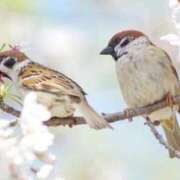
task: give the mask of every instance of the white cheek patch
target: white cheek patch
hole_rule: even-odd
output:
[[[19,74],[22,69],[23,68],[28,65],[31,61],[28,59],[27,59],[23,61],[14,65],[13,69],[10,71],[11,78],[15,81],[17,81],[18,77]]]
[[[3,63],[1,64],[0,65],[0,71],[4,73],[9,74],[10,70],[11,69],[7,68]]]
[[[28,59],[25,60],[15,65],[14,68],[13,68],[16,73],[19,73],[23,67],[27,66],[30,62],[30,60]]]
[[[119,44],[115,46],[114,51],[115,51],[117,56],[120,56],[121,55],[124,48],[122,48],[120,42]]]
[[[142,51],[143,48],[150,44],[150,42],[146,37],[142,36],[143,37],[140,37],[132,41],[124,47],[121,47],[121,46],[120,42],[114,49],[116,53],[117,56],[119,57],[124,54],[136,54],[136,52],[140,51],[138,50]]]

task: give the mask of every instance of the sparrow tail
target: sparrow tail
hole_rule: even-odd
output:
[[[174,115],[168,119],[162,121],[162,123],[161,123],[167,139],[168,144],[172,146],[175,150],[180,151],[180,130],[178,122],[176,118],[176,115]],[[175,157],[173,153],[170,151],[169,150],[169,155],[171,158]]]
[[[84,116],[87,123],[90,127],[96,129],[109,128],[113,129],[112,128],[108,122],[102,117],[90,106],[86,100],[85,98],[84,101],[83,99],[79,105],[78,103],[78,108]]]

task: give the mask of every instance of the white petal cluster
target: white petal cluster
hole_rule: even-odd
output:
[[[36,95],[35,93],[31,93],[27,95],[24,102],[24,106],[20,120],[19,120],[23,135],[23,137],[21,141],[22,146],[24,149],[28,149],[37,153],[39,153],[47,151],[49,146],[52,145],[54,137],[53,136],[48,130],[46,126],[43,125],[43,122],[48,120],[50,118],[50,114],[46,108],[40,104],[39,105],[36,101]]]
[[[164,40],[165,40],[169,42],[171,44],[175,46],[180,46],[180,39],[179,35],[173,34],[168,34],[164,36],[163,36],[159,39]]]
[[[180,46],[180,2],[177,1],[179,0],[169,0],[169,5],[171,12],[171,19],[173,24],[177,31],[177,34],[168,34],[164,36],[161,37],[161,40],[165,40],[170,42],[169,43],[176,46]]]
[[[0,121],[0,154],[2,154],[7,158],[8,166],[11,176],[15,179],[46,179],[50,176],[53,169],[54,169],[56,157],[49,152],[49,147],[53,144],[54,136],[49,132],[47,127],[42,123],[50,118],[50,114],[46,108],[40,104],[37,103],[36,93],[30,93],[25,97],[23,109],[21,115],[18,121],[20,128],[17,134],[17,128],[10,127],[8,121]],[[35,178],[29,178],[33,176]]]

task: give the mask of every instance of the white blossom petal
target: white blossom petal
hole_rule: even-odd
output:
[[[180,37],[178,35],[174,34],[170,34],[163,36],[159,39],[169,41],[169,43],[171,43],[173,45],[180,46]]]
[[[42,166],[40,170],[37,174],[37,177],[41,179],[46,179],[49,175],[52,170],[53,170],[53,166],[48,164],[47,164],[43,166]]]

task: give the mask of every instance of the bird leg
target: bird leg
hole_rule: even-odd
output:
[[[76,119],[73,117],[68,117],[70,118],[68,122],[69,122],[68,125],[71,129],[76,123]]]
[[[75,123],[77,123],[75,118],[72,116],[68,116],[70,117],[53,117],[47,121],[44,122],[45,125],[52,126],[60,126],[58,125],[66,126],[67,124],[70,128],[74,127],[72,126],[77,124]]]
[[[134,110],[130,108],[128,108],[124,110],[124,112],[126,116],[129,121],[130,122],[134,121],[133,120],[132,116],[134,112]]]
[[[174,98],[169,91],[165,96],[165,100],[167,105],[170,106],[170,107],[173,111]]]

